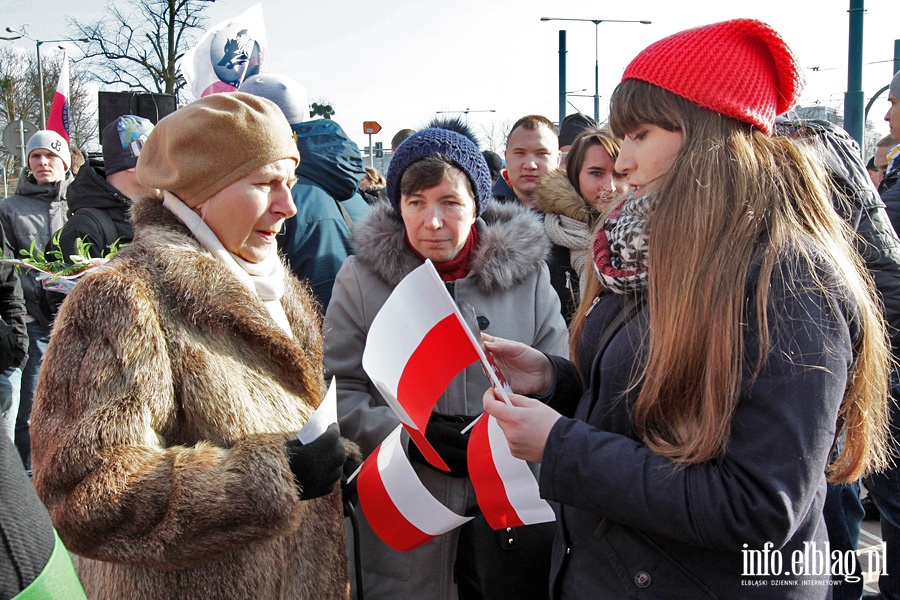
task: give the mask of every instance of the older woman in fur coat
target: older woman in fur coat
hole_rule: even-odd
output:
[[[349,595],[339,486],[335,486],[345,460],[345,447],[334,426],[313,442],[303,446],[295,437],[323,396],[322,348],[317,317],[308,291],[284,270],[275,248],[275,234],[296,209],[289,193],[299,159],[288,124],[274,103],[237,92],[205,97],[161,120],[143,148],[136,171],[143,185],[163,190],[164,200],[144,197],[132,207],[136,238],[108,266],[80,281],[61,308],[43,366],[33,414],[35,485],[68,549],[80,555],[79,574],[90,598],[117,599],[214,598],[218,600],[257,598],[345,598]]]

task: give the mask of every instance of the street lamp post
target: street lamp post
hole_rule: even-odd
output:
[[[86,38],[70,39],[72,38],[47,40],[38,40],[28,35],[24,31],[15,31],[10,27],[6,27],[6,31],[35,42],[39,85],[40,108],[41,116],[41,129],[46,129],[46,114],[43,73],[40,48],[42,44],[48,43],[69,42],[74,42],[89,43],[90,39]]]
[[[567,18],[542,17],[540,21],[573,21],[590,22],[595,25],[595,80],[594,103],[594,117],[595,121],[599,122],[599,65],[598,36],[599,24],[603,22],[632,23],[651,24],[651,20],[628,20],[606,19],[589,19]]]
[[[466,115],[467,120],[469,113],[481,113],[488,112],[493,113],[497,111],[494,109],[474,110],[467,108],[465,110],[459,111],[436,111],[435,115],[436,114],[462,114]]]

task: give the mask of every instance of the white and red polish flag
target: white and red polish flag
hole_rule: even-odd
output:
[[[471,431],[467,452],[469,475],[475,491],[478,503],[489,525],[496,530],[511,527],[554,521],[556,516],[547,502],[540,497],[537,482],[526,461],[513,457],[511,453],[505,436],[495,418],[484,413],[476,422]]]
[[[403,428],[399,425],[364,462],[359,472],[357,485],[360,505],[369,524],[382,541],[395,550],[405,552],[413,549],[438,536],[460,526],[471,519],[456,514],[433,497],[418,478],[402,447],[400,432]]]
[[[429,259],[424,264],[410,273],[399,283],[374,319],[368,334],[362,361],[363,368],[376,386],[426,460],[436,467],[449,472],[447,465],[425,438],[424,433],[433,408],[453,377],[484,355]]]
[[[66,140],[68,145],[70,142],[70,133],[69,76],[68,54],[67,50],[63,50],[63,60],[61,64],[59,79],[52,103],[46,126],[46,130],[51,130],[56,132]]]

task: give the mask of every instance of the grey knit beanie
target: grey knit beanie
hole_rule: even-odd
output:
[[[387,177],[387,190],[389,199],[395,210],[399,213],[401,179],[404,173],[412,164],[428,157],[440,154],[451,159],[455,165],[465,173],[471,182],[479,215],[483,212],[491,196],[491,180],[490,173],[486,160],[474,142],[460,133],[439,127],[430,127],[414,134],[401,143],[390,162]]]
[[[890,91],[896,98],[900,98],[900,70],[894,76],[891,82],[889,87]]]
[[[253,76],[245,80],[239,87],[239,91],[268,99],[278,105],[281,109],[289,123],[293,125],[304,122],[309,115],[309,103],[305,87],[295,80],[287,76],[270,73],[266,73]]]
[[[55,131],[49,130],[41,130],[34,133],[29,139],[26,145],[26,157],[30,157],[31,152],[37,149],[44,149],[59,157],[64,164],[66,170],[69,170],[71,163],[71,156],[69,146],[63,137]]]

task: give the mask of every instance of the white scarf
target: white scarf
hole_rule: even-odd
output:
[[[276,323],[292,338],[291,328],[280,300],[284,292],[284,269],[277,252],[277,248],[273,243],[269,255],[260,263],[249,263],[226,249],[215,234],[197,213],[169,191],[164,191],[163,205],[188,227],[198,241],[235,275],[246,287],[258,296]]]

